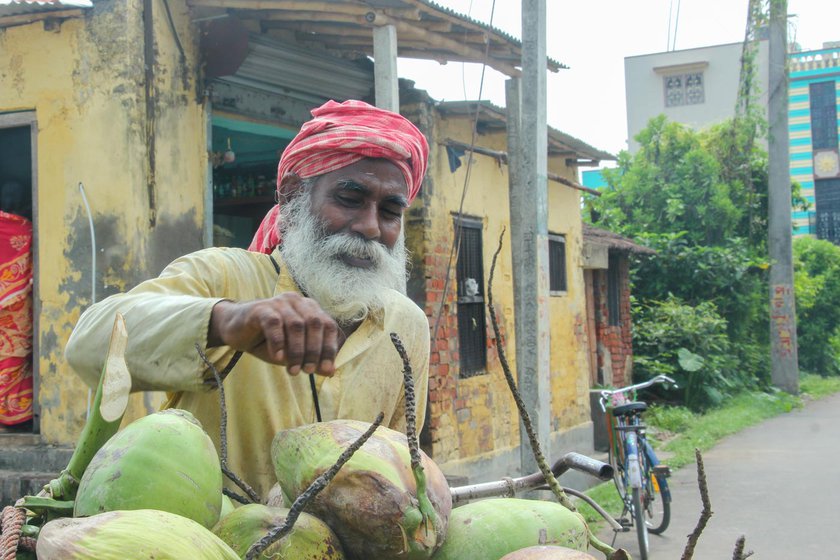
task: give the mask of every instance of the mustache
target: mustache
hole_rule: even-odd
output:
[[[319,242],[322,247],[330,254],[334,256],[346,255],[371,261],[374,265],[381,265],[387,258],[392,256],[393,252],[384,245],[378,241],[368,240],[346,233],[338,233],[322,237]]]

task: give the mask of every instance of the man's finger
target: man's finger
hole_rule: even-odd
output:
[[[323,333],[323,342],[321,348],[320,360],[318,366],[318,372],[327,376],[332,376],[335,371],[335,367],[334,363],[338,350],[339,344],[338,340],[340,331],[336,323],[332,320],[329,324],[325,325]]]
[[[266,356],[270,362],[279,364],[284,363],[287,358],[287,353],[286,348],[288,343],[284,324],[288,310],[282,311],[273,306],[263,310],[260,319],[260,324],[265,341],[265,347]]]

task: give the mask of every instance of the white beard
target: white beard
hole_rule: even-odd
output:
[[[282,240],[280,252],[293,277],[303,291],[316,302],[342,326],[351,325],[384,308],[383,289],[388,288],[405,291],[407,271],[407,256],[402,234],[392,250],[375,241],[367,241],[351,234],[341,233],[329,235],[325,233],[324,227],[310,211],[310,193],[306,190],[281,207],[279,219]],[[351,256],[370,260],[374,264],[369,268],[361,268],[348,265],[342,261],[341,256]]]

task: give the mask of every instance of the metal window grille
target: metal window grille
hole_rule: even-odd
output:
[[[665,104],[666,107],[673,107],[686,105],[701,104],[705,102],[704,83],[704,77],[703,72],[696,72],[692,73],[673,75],[663,77]]]
[[[458,326],[460,365],[460,377],[469,377],[486,372],[486,335],[484,297],[483,249],[481,224],[479,220],[462,217],[456,217],[455,221],[456,233],[459,227],[461,238],[456,270],[458,305]]]
[[[815,182],[815,228],[811,230],[816,234],[817,238],[829,241],[840,246],[840,179],[824,179]]]
[[[608,261],[607,287],[608,319],[609,326],[619,326],[621,322],[620,309],[620,267],[619,269],[620,261],[615,255],[610,255]]]
[[[809,88],[812,146],[814,150],[823,149],[837,149],[838,145],[837,116],[837,95],[834,81],[811,83]]]
[[[549,234],[549,288],[551,293],[567,291],[566,258],[566,249],[565,236],[556,234]]]

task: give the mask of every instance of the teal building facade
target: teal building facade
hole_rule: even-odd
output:
[[[823,49],[789,54],[789,121],[790,169],[791,179],[799,183],[804,197],[809,201],[811,207],[806,211],[793,210],[794,235],[811,235],[840,244],[840,153],[838,146],[840,91],[840,43],[827,45]]]

